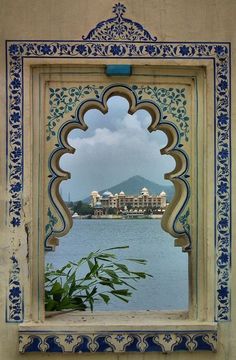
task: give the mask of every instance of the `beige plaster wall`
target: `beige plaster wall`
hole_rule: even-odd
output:
[[[0,359],[9,360],[16,360],[23,356],[28,359],[44,359],[50,357],[55,360],[63,358],[74,359],[78,357],[89,359],[148,359],[162,359],[163,355],[158,353],[121,355],[103,354],[82,355],[76,354],[65,355],[61,354],[29,354],[19,355],[17,340],[17,324],[5,324],[5,303],[8,274],[5,270],[7,262],[7,250],[11,240],[5,225],[6,220],[5,203],[6,199],[5,158],[5,40],[26,39],[68,39],[79,39],[84,35],[100,21],[111,17],[111,9],[115,2],[110,0],[0,0],[0,70],[1,76],[0,81],[0,98],[2,106],[0,106],[1,129],[0,136],[1,161],[0,165],[1,181],[0,198],[1,202],[0,211],[1,236],[0,241],[0,324]],[[145,0],[123,0],[128,9],[127,16],[146,26],[152,35],[157,35],[159,41],[230,41],[232,45],[232,125],[233,137],[236,131],[236,108],[235,104],[236,96],[236,77],[235,73],[236,67],[236,28],[235,24],[236,14],[236,1],[232,0]],[[213,359],[222,360],[227,359],[232,360],[236,359],[236,285],[232,289],[232,321],[220,324],[219,329],[220,341],[217,353],[176,353],[165,355],[167,359],[185,360],[190,359]],[[236,284],[236,269],[235,263],[236,247],[235,241],[236,231],[235,223],[233,223],[232,266],[232,285]],[[232,141],[233,155],[233,183],[235,178],[236,143]],[[233,190],[233,221],[235,216],[236,205],[235,193]]]

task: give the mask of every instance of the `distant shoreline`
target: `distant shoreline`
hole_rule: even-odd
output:
[[[110,215],[106,216],[106,215],[98,217],[96,216],[80,216],[72,217],[73,220],[157,220],[161,219],[163,215],[161,213],[160,215],[142,216],[143,215],[131,216],[114,216]]]

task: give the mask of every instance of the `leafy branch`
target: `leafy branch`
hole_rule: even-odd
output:
[[[69,261],[66,265],[59,269],[55,269],[51,264],[47,264],[45,276],[45,311],[78,310],[83,311],[89,308],[93,311],[95,302],[101,300],[108,305],[112,296],[127,303],[132,295],[132,291],[135,290],[134,283],[141,279],[145,279],[153,276],[141,271],[133,271],[128,268],[127,263],[133,262],[143,266],[146,264],[146,260],[132,258],[124,259],[122,264],[113,251],[129,248],[127,246],[120,246],[92,252],[86,257],[81,258],[78,262]],[[86,270],[84,275],[84,267]]]

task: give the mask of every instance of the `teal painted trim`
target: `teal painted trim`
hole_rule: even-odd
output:
[[[123,65],[107,65],[105,71],[106,75],[111,76],[131,76],[132,74],[132,67],[131,65],[127,65],[121,64]]]

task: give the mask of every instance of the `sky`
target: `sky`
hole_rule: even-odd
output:
[[[70,143],[76,150],[74,154],[66,154],[61,157],[60,162],[61,168],[71,173],[71,179],[62,182],[60,186],[60,191],[64,200],[77,201],[88,197],[93,190],[100,190],[108,188],[121,182],[135,175],[139,175],[160,184],[170,185],[169,181],[164,180],[164,174],[174,169],[175,163],[172,157],[160,154],[160,149],[164,147],[167,142],[167,136],[161,131],[157,131],[150,134],[147,129],[151,122],[151,118],[148,112],[143,110],[139,110],[133,115],[128,115],[128,101],[121,97],[115,96],[108,100],[108,113],[104,115],[99,110],[90,110],[86,113],[84,118],[85,122],[88,126],[88,130],[84,132],[78,129],[71,131],[68,138]]]

